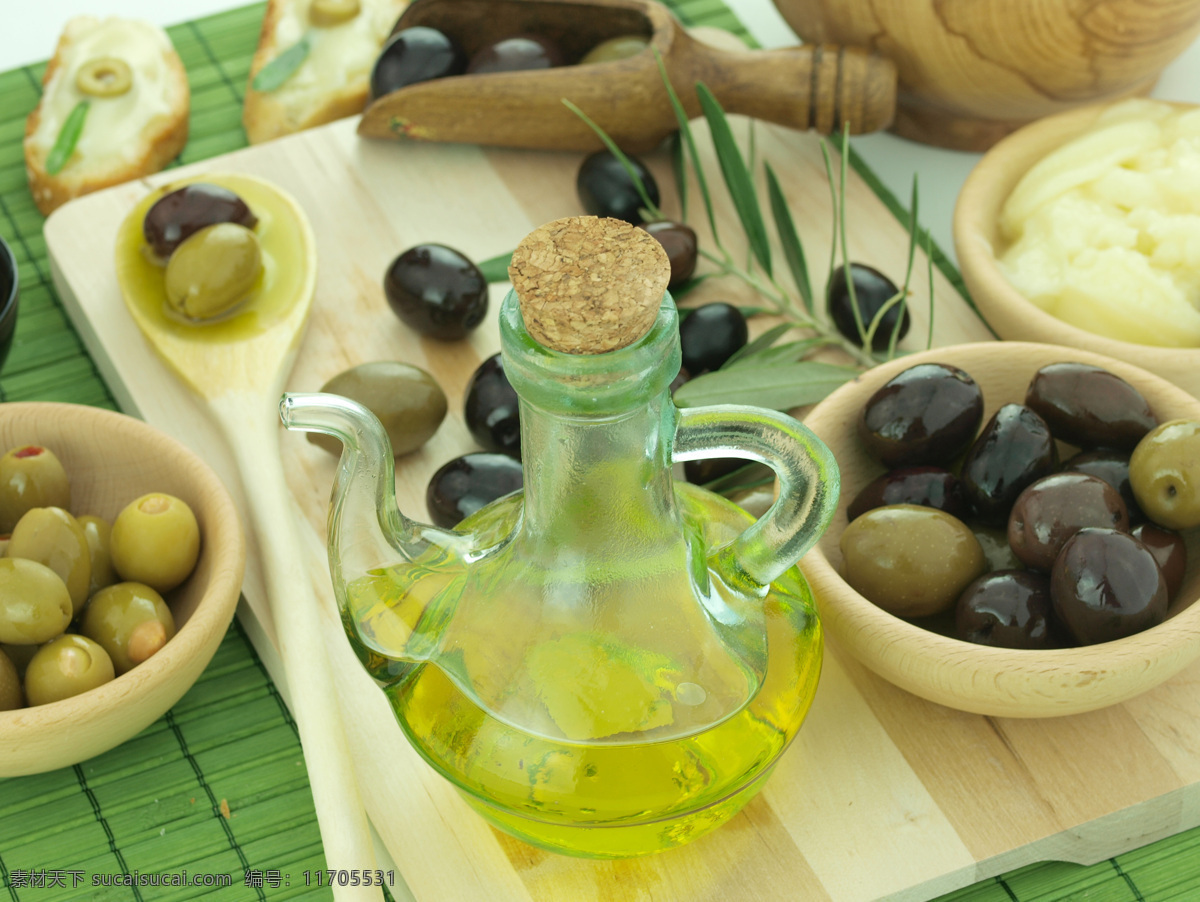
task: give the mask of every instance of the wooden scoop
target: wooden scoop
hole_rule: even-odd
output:
[[[133,208],[118,233],[117,276],[128,310],[159,356],[208,406],[236,460],[249,506],[273,623],[286,676],[290,704],[304,752],[328,868],[333,869],[374,869],[374,850],[353,769],[318,619],[317,600],[293,525],[295,517],[280,460],[278,404],[307,323],[315,289],[316,243],[304,212],[293,199],[267,182],[245,175],[206,175],[175,182],[169,188],[196,181],[216,182],[240,195],[257,215],[264,254],[273,253],[275,300],[220,323],[190,327],[160,314],[165,300],[161,271],[143,257],[141,231],[146,210],[165,192],[156,191]],[[379,888],[331,885],[336,900],[382,900]]]
[[[627,152],[646,152],[678,128],[653,50],[660,54],[673,87],[690,118],[701,114],[694,84],[704,82],[728,113],[746,115],[794,128],[836,134],[846,125],[853,134],[876,131],[891,124],[896,102],[896,71],[891,61],[859,49],[817,45],[767,51],[720,51],[693,40],[665,7],[651,0],[415,0],[399,19],[393,32],[417,25],[433,27],[452,37],[468,56],[495,40],[520,33],[539,35],[558,44],[568,60],[578,60],[603,40],[632,33],[650,39],[647,49],[623,60],[539,70],[447,77],[406,86],[374,100],[363,114],[357,132],[368,137],[472,143],[540,149],[593,150],[603,146],[594,132],[562,103],[565,98],[575,103]]]

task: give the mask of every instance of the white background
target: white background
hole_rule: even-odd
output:
[[[244,5],[247,0],[0,0],[6,24],[0,30],[0,71],[49,58],[64,23],[72,15],[83,13],[140,18],[169,25]],[[914,173],[919,177],[921,220],[944,251],[952,256],[951,219],[954,203],[964,179],[978,160],[979,155],[932,148],[884,134],[854,138],[854,145],[881,180],[904,203],[909,197]],[[797,38],[775,10],[770,0],[725,0],[764,48],[797,44]],[[1164,99],[1200,102],[1200,40],[1165,70],[1153,94]]]

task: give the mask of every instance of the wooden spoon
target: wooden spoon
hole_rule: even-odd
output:
[[[572,100],[627,152],[646,152],[678,128],[654,51],[659,53],[674,90],[690,118],[701,114],[694,84],[704,82],[728,113],[742,114],[799,129],[814,128],[823,133],[840,132],[844,124],[855,134],[875,131],[891,124],[896,102],[896,69],[889,60],[860,49],[815,45],[767,51],[721,51],[692,39],[666,7],[651,0],[415,0],[398,20],[394,31],[418,25],[435,28],[452,37],[468,56],[496,39],[520,33],[535,34],[557,43],[568,60],[578,60],[600,41],[622,35],[642,35],[650,41],[646,50],[623,60],[539,70],[455,76],[412,84],[373,100],[364,113],[357,131],[367,137],[472,143],[542,149],[595,150],[603,145],[593,131],[561,101]]]
[[[252,176],[206,174],[168,185],[144,198],[123,221],[117,239],[117,278],[132,318],[170,369],[204,401],[231,449],[240,472],[263,564],[268,600],[310,780],[328,869],[342,870],[374,869],[374,850],[354,774],[333,681],[318,621],[317,602],[293,525],[295,516],[280,461],[278,403],[298,350],[312,304],[316,277],[314,237],[302,208],[280,189]],[[230,319],[192,326],[166,315],[163,271],[143,254],[142,224],[146,211],[161,195],[189,181],[216,182],[240,195],[260,219],[256,228],[265,259],[263,283],[258,295]],[[337,899],[381,900],[379,888],[331,886]]]

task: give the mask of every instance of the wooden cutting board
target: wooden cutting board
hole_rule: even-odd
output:
[[[409,747],[388,708],[341,638],[322,547],[335,460],[297,434],[283,435],[283,462],[309,554],[305,560],[321,598],[333,663],[355,746],[356,768],[373,823],[417,899],[569,900],[923,900],[1033,861],[1059,859],[1090,863],[1200,824],[1200,666],[1135,701],[1092,714],[1046,721],[995,720],[942,708],[895,689],[831,647],[812,713],[760,796],[727,826],[685,848],[636,861],[591,863],[541,852],[490,829]],[[185,442],[211,462],[241,502],[235,467],[201,408],[155,357],[125,311],[112,270],[116,226],[149,186],[192,171],[242,171],[269,178],[293,194],[312,220],[320,258],[314,314],[288,388],[308,392],[351,365],[374,359],[402,359],[433,372],[450,397],[451,414],[427,447],[401,460],[396,483],[403,510],[423,520],[426,479],[443,462],[474,447],[460,417],[464,385],[476,366],[499,347],[494,313],[508,286],[493,286],[490,320],[467,340],[453,345],[418,338],[390,313],[381,290],[382,273],[396,254],[417,243],[442,241],[479,260],[510,250],[540,223],[579,212],[573,182],[582,155],[362,141],[348,120],[73,201],[48,220],[46,234],[56,285],[91,354],[121,405]],[[830,247],[830,198],[816,137],[760,125],[756,129],[757,157],[773,162],[797,218],[813,270],[822,272]],[[908,235],[870,189],[851,172],[846,197],[852,256],[902,275]],[[936,345],[987,339],[990,334],[940,274],[934,275]],[[270,620],[255,559],[261,536],[252,538],[242,617],[278,680]],[[911,348],[926,334],[929,289],[923,257],[918,255]],[[705,142],[723,239],[732,244],[740,231]],[[687,302],[750,297],[731,283],[713,281]],[[661,154],[647,159],[667,195],[672,195],[669,161]]]

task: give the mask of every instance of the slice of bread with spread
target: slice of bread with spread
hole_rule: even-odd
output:
[[[43,77],[43,93],[38,106],[26,120],[24,151],[30,189],[40,211],[45,215],[72,198],[160,170],[180,153],[187,140],[190,93],[184,66],[164,30],[148,22],[115,18],[101,19],[84,15],[69,19]],[[73,132],[82,123],[76,140],[55,150],[65,127]]]
[[[243,109],[243,123],[250,143],[255,144],[362,112],[367,102],[369,77],[375,61],[392,28],[408,4],[408,0],[269,0],[252,64]],[[263,69],[304,40],[308,49],[298,67],[272,90],[255,90],[255,80]]]

